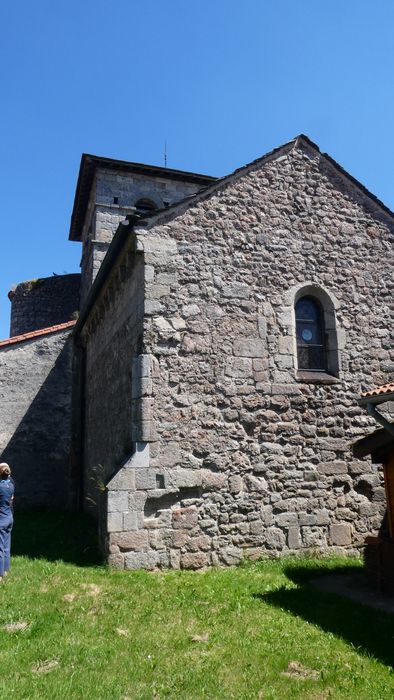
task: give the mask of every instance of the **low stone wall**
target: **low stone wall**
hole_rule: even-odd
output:
[[[16,484],[16,508],[44,507],[50,509],[67,509],[75,505],[76,484],[70,470],[70,429],[72,345],[69,330],[44,335],[0,347],[0,460],[10,462]]]

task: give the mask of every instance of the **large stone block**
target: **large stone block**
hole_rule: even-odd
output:
[[[243,557],[243,553],[242,549],[230,545],[230,546],[220,549],[218,553],[219,554],[219,558],[221,562],[228,566],[233,566],[237,564],[241,561]]]
[[[130,511],[126,513],[123,513],[123,525],[122,529],[125,531],[133,530],[137,529],[137,512],[133,511]]]
[[[172,515],[172,520],[174,529],[188,530],[193,528],[197,525],[198,521],[198,510],[194,507],[189,507],[176,510],[173,510]]]
[[[224,297],[240,299],[248,299],[251,292],[250,287],[248,284],[240,282],[233,282],[230,284],[224,285],[222,289],[222,293]]]
[[[108,491],[107,503],[108,511],[109,513],[116,512],[124,512],[128,510],[128,491]]]
[[[326,462],[318,464],[318,472],[323,475],[329,476],[336,475],[342,475],[347,474],[347,463],[342,461],[333,461],[331,462]]]
[[[111,480],[110,485],[111,491],[122,490],[133,490],[135,487],[135,472],[133,468],[127,467],[122,467],[119,471]]]
[[[225,370],[225,374],[230,377],[234,377],[236,379],[244,379],[249,377],[253,377],[253,373],[252,358],[229,358]]]
[[[301,545],[300,538],[300,531],[298,527],[292,526],[293,527],[289,527],[288,531],[287,542],[289,549],[299,549]]]
[[[349,546],[352,542],[352,530],[351,525],[347,524],[332,524],[330,527],[330,540],[332,545],[341,546]]]
[[[124,530],[123,529],[123,513],[119,512],[109,512],[107,520],[107,531],[110,533]]]
[[[176,468],[168,471],[168,479],[169,485],[173,485],[177,488],[187,488],[200,487],[202,482],[202,475],[201,470],[191,469]]]
[[[270,549],[281,550],[285,547],[286,543],[286,539],[284,533],[279,528],[271,527],[267,531],[265,537],[265,542],[266,546]]]
[[[225,488],[227,484],[227,475],[223,473],[211,471],[207,469],[203,469],[201,472],[201,482],[203,491],[208,491],[219,492]]]
[[[248,474],[244,476],[244,481],[247,487],[248,491],[253,492],[262,493],[267,492],[268,488],[268,483],[264,477],[258,477]]]
[[[141,569],[152,570],[156,569],[159,565],[160,561],[160,552],[156,551],[151,551],[149,552],[126,552],[124,555],[124,568],[130,570],[136,570]]]
[[[239,357],[258,358],[263,356],[265,349],[264,344],[261,339],[257,338],[249,337],[247,338],[240,338],[235,340],[233,344],[233,351],[234,355]]]
[[[135,488],[138,490],[150,490],[156,488],[156,471],[153,469],[147,469],[145,468],[141,469],[137,468],[135,471]]]
[[[180,555],[180,564],[181,568],[186,569],[192,569],[194,570],[209,566],[210,562],[210,557],[208,553],[202,552],[198,552],[194,553],[188,552]]]
[[[148,532],[144,530],[137,531],[118,533],[113,533],[110,538],[110,543],[118,546],[120,551],[127,551],[131,550],[136,551],[142,551],[148,549]]]

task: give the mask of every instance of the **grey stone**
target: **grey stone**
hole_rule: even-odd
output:
[[[227,547],[219,550],[219,558],[221,562],[229,566],[232,566],[237,564],[242,560],[243,556],[242,550],[236,547],[232,546]]]
[[[330,527],[330,537],[332,545],[344,546],[349,546],[352,542],[352,533],[351,526],[347,524],[332,524]]]
[[[208,566],[210,563],[210,558],[209,554],[203,552],[191,553],[187,553],[181,554],[180,559],[180,564],[181,568],[186,569],[199,569]]]
[[[261,357],[264,353],[264,346],[263,342],[259,339],[250,337],[251,338],[241,338],[234,341],[233,346],[233,352],[235,356],[244,357],[253,357],[251,358]]]
[[[250,289],[248,284],[240,282],[235,282],[223,286],[222,293],[224,297],[236,298],[245,299],[249,298],[250,294]]]
[[[148,549],[148,532],[143,530],[137,531],[118,533],[113,533],[111,536],[111,544],[116,544],[120,551],[127,551],[131,550],[136,551],[142,551]]]
[[[196,508],[192,507],[188,508],[185,508],[172,511],[172,521],[174,529],[179,529],[186,530],[194,528],[198,522],[198,512]]]
[[[128,491],[109,491],[108,494],[107,505],[108,503],[108,512],[118,512],[122,513],[128,510]]]
[[[270,527],[267,531],[265,535],[265,540],[266,546],[270,549],[282,550],[286,544],[286,540],[285,535],[281,529],[274,527]]]
[[[335,461],[331,462],[321,463],[318,466],[318,473],[329,476],[330,475],[341,475],[347,473],[347,463],[342,461]]]
[[[288,534],[287,543],[290,550],[299,549],[301,545],[300,538],[300,532],[298,527],[293,526],[288,528]]]
[[[120,512],[109,512],[107,519],[107,530],[109,533],[123,530],[123,514]]]

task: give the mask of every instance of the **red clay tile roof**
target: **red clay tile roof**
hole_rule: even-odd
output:
[[[0,341],[0,348],[28,340],[48,334],[64,330],[71,329],[76,323],[75,319],[68,322],[37,330],[33,331],[20,335],[16,336]]]
[[[364,398],[379,396],[384,396],[385,394],[389,394],[394,393],[394,381],[377,387],[369,391],[361,393],[361,397]]]

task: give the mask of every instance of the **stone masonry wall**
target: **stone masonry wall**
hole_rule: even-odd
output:
[[[367,533],[375,533],[381,523],[384,495],[380,473],[375,466],[352,458],[351,443],[375,425],[355,403],[362,389],[389,381],[393,370],[393,223],[387,214],[313,148],[302,142],[252,166],[217,187],[209,196],[197,196],[193,205],[137,234],[145,259],[145,314],[143,353],[151,358],[150,449],[142,444],[133,483],[126,484],[127,469],[133,472],[133,464],[126,465],[123,484],[109,484],[111,523],[108,545],[112,564],[128,568],[154,568],[162,566],[193,568],[218,564],[234,564],[243,558],[309,549],[324,551],[329,547],[351,549],[362,544]],[[293,304],[297,294],[304,288],[330,300],[329,320],[333,354],[339,363],[334,376],[321,383],[297,373]]]
[[[70,331],[61,331],[0,347],[0,460],[10,462],[16,484],[16,508],[46,507],[52,509],[65,509],[75,506],[75,482],[70,470],[69,452],[70,444],[71,378],[72,344],[69,337]]]
[[[134,207],[138,199],[149,199],[158,208],[162,208],[198,191],[201,185],[164,178],[134,174],[127,174],[105,169],[98,169],[87,212],[86,222],[83,233],[82,278],[82,289],[81,298],[84,302],[119,224]]]
[[[135,441],[140,436],[133,431],[133,424],[138,423],[139,417],[133,410],[132,392],[133,368],[141,351],[142,342],[143,296],[143,257],[129,254],[122,258],[111,281],[96,304],[95,310],[84,330],[84,341],[86,348],[86,378],[85,401],[84,483],[86,507],[101,518],[105,518],[105,503],[100,510],[104,485],[113,474],[133,452]]]
[[[41,278],[21,283],[9,294],[11,301],[11,320],[10,335],[15,336],[39,329],[57,325],[71,320],[76,317],[79,307],[80,274],[69,274],[65,275],[56,275],[46,278]]]

